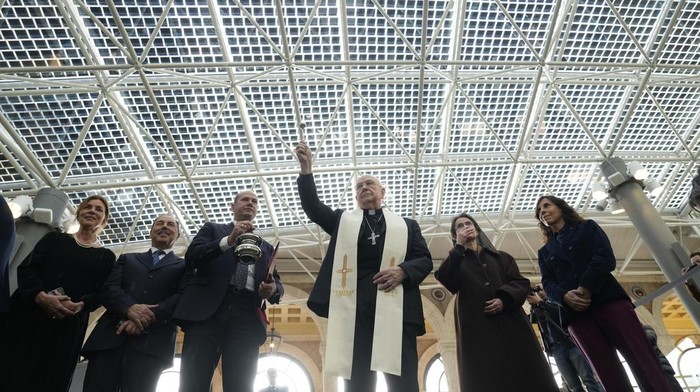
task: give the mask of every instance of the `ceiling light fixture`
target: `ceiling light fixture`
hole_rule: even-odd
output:
[[[8,203],[8,205],[12,212],[13,218],[16,219],[22,216],[27,214],[30,210],[32,206],[32,199],[28,196],[24,195],[20,195]]]
[[[624,212],[624,210],[617,200],[613,199],[610,199],[609,202],[611,213],[616,215]]]
[[[595,208],[596,210],[601,212],[605,210],[605,209],[608,205],[609,204],[607,199],[603,199],[601,200],[600,200],[596,203]]]
[[[592,191],[592,197],[597,201],[601,201],[607,198],[608,194],[607,190],[605,186],[602,182],[598,181],[592,183],[591,187]]]
[[[636,180],[644,180],[649,177],[649,172],[640,162],[636,161],[631,161],[633,162],[629,162],[627,166],[629,174],[633,176]]]

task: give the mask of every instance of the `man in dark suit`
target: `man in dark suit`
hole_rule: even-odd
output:
[[[191,273],[187,272],[184,260],[173,253],[172,247],[179,235],[179,224],[171,215],[161,215],[154,222],[150,231],[151,248],[148,252],[121,254],[99,294],[106,311],[83,346],[82,355],[89,359],[83,386],[83,392],[136,392],[155,391],[161,372],[172,365],[177,328],[171,320],[172,314]]]
[[[258,210],[258,198],[253,191],[243,191],[237,194],[231,206],[235,222],[228,224],[205,223],[193,240],[186,253],[185,258],[188,265],[196,269],[195,276],[183,294],[174,316],[179,322],[185,333],[180,374],[180,392],[209,392],[213,372],[221,357],[224,392],[252,392],[257,369],[259,347],[266,339],[266,322],[264,316],[264,300],[278,304],[283,292],[283,287],[276,269],[269,275],[268,270],[274,248],[264,240],[260,245],[262,254],[254,264],[246,265],[240,262],[234,251],[240,235],[255,230],[253,222]]]
[[[320,316],[328,318],[328,332],[324,362],[324,373],[345,378],[345,392],[363,392],[376,390],[376,371],[383,372],[390,392],[418,392],[416,337],[426,333],[419,285],[433,268],[431,256],[417,221],[399,217],[381,206],[386,191],[377,177],[367,175],[359,177],[355,186],[355,198],[359,208],[353,211],[333,210],[319,200],[311,168],[311,153],[306,143],[301,141],[295,150],[302,170],[297,180],[302,207],[309,218],[331,235],[330,243],[307,303],[310,309]]]

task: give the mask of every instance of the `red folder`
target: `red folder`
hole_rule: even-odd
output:
[[[274,281],[273,277],[273,273],[276,263],[276,256],[280,243],[279,241],[278,241],[271,255],[270,260],[268,264],[267,277],[265,282],[267,283],[271,283]]]

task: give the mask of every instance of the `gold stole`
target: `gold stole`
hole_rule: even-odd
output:
[[[346,211],[342,214],[337,236],[331,280],[325,360],[325,373],[350,380],[352,370],[357,290],[357,241],[363,218],[363,210],[357,209],[350,212]],[[400,285],[390,292],[377,291],[371,370],[401,376],[401,360],[403,313],[403,286]],[[381,270],[400,264],[405,259],[408,234],[408,229],[404,219],[387,210],[383,211],[387,229],[385,235],[381,266]]]

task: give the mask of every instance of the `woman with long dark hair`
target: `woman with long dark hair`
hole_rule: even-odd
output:
[[[2,338],[6,343],[2,354],[6,361],[6,372],[3,382],[9,382],[7,391],[58,391],[63,392],[68,390],[87,328],[89,313],[99,306],[98,290],[107,277],[115,261],[115,254],[102,246],[97,236],[107,224],[109,216],[109,204],[103,196],[93,195],[81,202],[76,211],[76,217],[80,227],[78,232],[72,235],[53,231],[42,237],[29,255],[17,269],[18,288],[12,297],[12,306],[8,319],[10,335]]]
[[[537,201],[535,214],[544,238],[545,245],[538,252],[543,287],[550,300],[562,306],[564,322],[571,336],[587,358],[607,391],[622,392],[633,392],[633,387],[617,355],[617,350],[624,357],[642,389],[657,392],[671,392],[654,352],[646,337],[628,295],[611,273],[616,268],[616,261],[608,237],[596,222],[583,218],[562,199],[554,196],[542,196]]]

